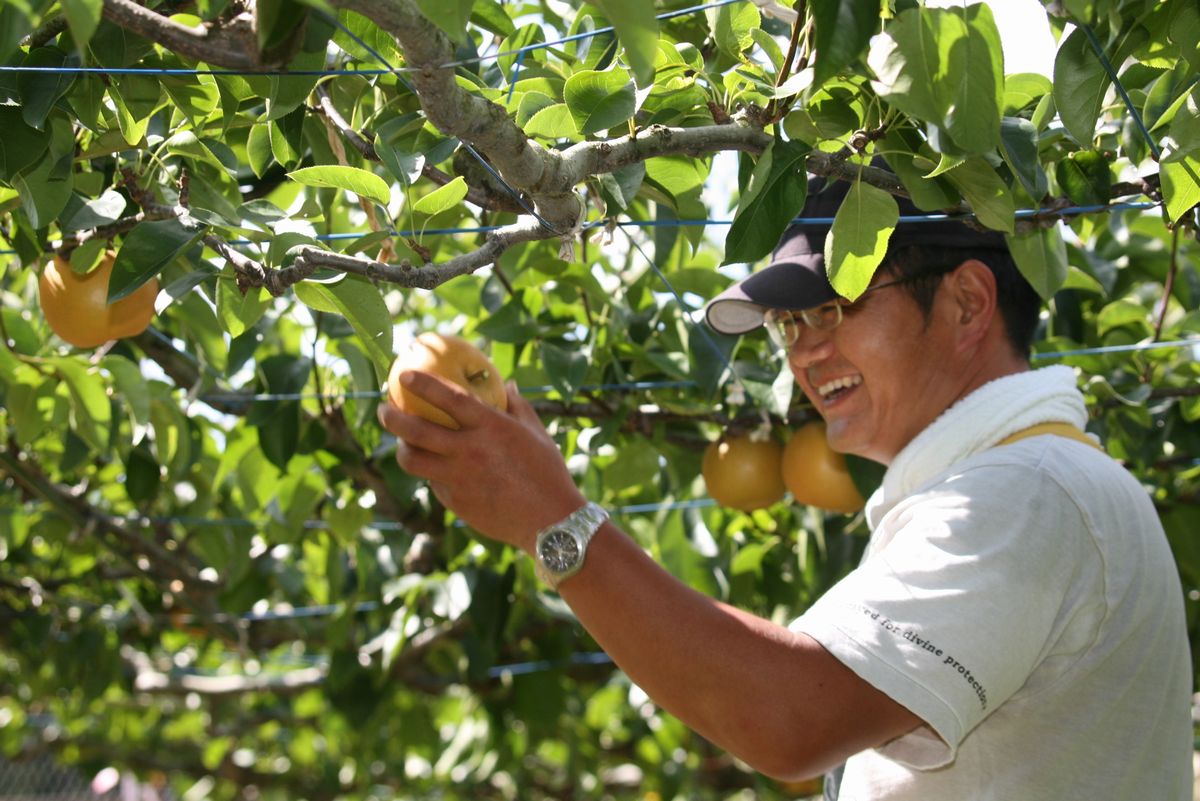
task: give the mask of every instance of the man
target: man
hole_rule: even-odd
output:
[[[527,551],[600,645],[651,698],[702,735],[769,776],[791,780],[833,771],[827,791],[848,800],[1074,799],[1191,798],[1190,662],[1176,570],[1152,506],[1138,483],[1081,434],[1087,413],[1067,367],[1030,371],[1027,357],[1039,303],[1006,254],[1003,239],[950,222],[898,226],[884,265],[860,300],[847,304],[829,287],[822,252],[826,227],[792,229],[768,266],[727,290],[707,307],[709,325],[731,334],[766,325],[785,346],[797,383],[825,420],[831,446],[887,464],[885,480],[866,508],[873,535],[863,563],[787,629],[700,595],[669,575],[580,494],[532,408],[510,387],[510,412],[500,413],[430,376],[409,373],[401,380],[462,424],[458,432],[382,407],[380,421],[400,438],[396,458],[405,470],[428,479],[437,496],[477,531]],[[811,193],[804,217],[830,217],[842,201],[844,184]]]

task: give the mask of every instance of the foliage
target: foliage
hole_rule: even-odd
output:
[[[11,756],[47,749],[90,768],[114,764],[203,797],[296,799],[778,796],[786,791],[693,737],[608,664],[578,656],[595,650],[559,600],[539,588],[527,559],[472,538],[395,461],[373,414],[393,352],[417,330],[436,329],[490,342],[490,357],[536,401],[582,487],[672,572],[699,589],[777,620],[788,620],[844,573],[862,550],[862,523],[786,502],[748,515],[701,504],[700,454],[722,429],[809,419],[761,338],[723,339],[699,327],[698,307],[764,254],[804,200],[804,170],[858,182],[856,208],[888,210],[887,191],[905,190],[923,210],[972,211],[979,224],[1006,232],[1020,266],[1047,301],[1038,354],[1193,339],[1200,330],[1196,202],[1200,202],[1200,12],[1188,0],[1069,0],[1047,4],[1058,47],[1053,77],[1006,73],[992,11],[857,0],[812,0],[791,26],[782,7],[735,1],[676,16],[683,0],[647,4],[397,0],[199,0],[132,15],[131,0],[12,0],[0,8],[0,233],[8,244],[0,263],[0,622],[0,750]],[[1196,346],[1043,357],[1075,366],[1109,452],[1136,472],[1160,508],[1184,581],[1193,634],[1200,634],[1200,400]],[[73,350],[52,335],[38,310],[37,277],[56,251],[84,270],[109,246],[118,252],[109,298],[121,297],[156,275],[163,287],[152,331],[94,350]],[[853,256],[836,281],[849,297],[868,284],[895,212],[837,220],[836,248]],[[736,151],[738,193],[723,187],[718,151]],[[719,229],[671,223],[733,216],[728,243]],[[1102,213],[1057,212],[1113,202],[1145,204]],[[896,175],[867,166],[878,153]],[[879,474],[855,463],[859,482]]]

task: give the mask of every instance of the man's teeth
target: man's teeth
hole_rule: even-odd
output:
[[[862,383],[862,376],[849,376],[830,381],[819,386],[817,390],[820,396],[824,398],[839,390],[846,389],[856,386]]]

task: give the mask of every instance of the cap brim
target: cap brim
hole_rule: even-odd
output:
[[[819,306],[838,297],[822,268],[815,269],[800,258],[785,262],[775,263],[731,286],[707,304],[705,314],[708,325],[718,332],[733,335],[744,334],[763,324],[764,314],[770,309],[799,310]],[[812,258],[819,259],[820,255],[814,254]]]

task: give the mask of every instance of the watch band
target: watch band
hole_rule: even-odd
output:
[[[552,589],[557,589],[562,582],[579,571],[583,565],[589,543],[602,525],[609,517],[608,513],[596,503],[588,503],[563,519],[539,531],[536,538],[534,558],[536,575]]]

